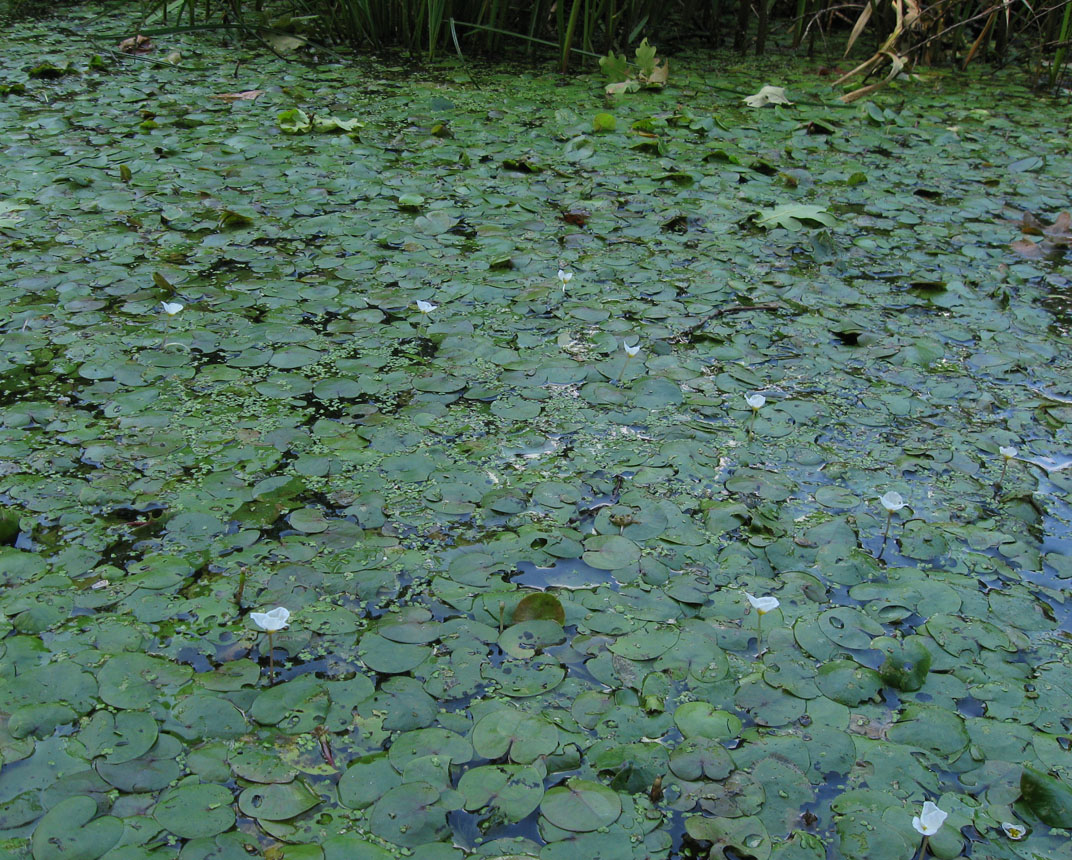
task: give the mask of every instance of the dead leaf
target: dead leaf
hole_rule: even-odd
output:
[[[653,87],[661,87],[668,81],[668,62],[664,59],[659,59],[650,74],[644,75],[642,72],[638,77],[641,83]]]
[[[1035,242],[1029,239],[1020,239],[1012,242],[1010,246],[1013,251],[1026,259],[1060,259],[1067,248],[1072,247],[1072,214],[1066,211],[1058,214],[1052,225],[1045,225],[1033,214],[1029,212],[1023,213],[1019,226],[1022,233],[1026,236],[1042,236],[1041,241]]]
[[[144,54],[152,51],[154,47],[150,39],[142,33],[119,42],[119,50],[124,53],[133,54]]]
[[[232,102],[242,100],[247,100],[252,101],[258,98],[265,91],[259,90],[252,90],[234,93],[213,94],[211,98]]]
[[[296,36],[285,34],[274,34],[267,37],[266,40],[273,50],[281,54],[289,53],[296,49],[305,45],[307,40]]]
[[[1046,256],[1041,243],[1036,243],[1027,239],[1015,240],[1011,245],[1012,250],[1026,259],[1042,259]]]

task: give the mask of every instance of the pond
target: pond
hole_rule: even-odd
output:
[[[1069,858],[1072,708],[1070,230],[1068,105],[1030,92],[1019,70],[926,70],[845,106],[812,61],[670,56],[667,85],[609,97],[595,67],[569,75],[453,59],[416,70],[369,59],[297,63],[203,37],[163,37],[144,55],[107,50],[129,14],[88,10],[7,29],[2,40],[0,223],[8,264],[0,276],[0,572],[0,837],[12,858],[359,860],[735,858],[909,860],[934,822],[925,800],[947,813],[925,850],[940,858]],[[764,85],[784,87],[790,104],[746,105]]]

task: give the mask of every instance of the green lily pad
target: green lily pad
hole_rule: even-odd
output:
[[[543,778],[537,768],[527,765],[490,765],[470,769],[463,774],[458,784],[458,790],[465,799],[465,809],[472,811],[489,808],[495,811],[506,821],[519,821],[538,808],[544,796]]]
[[[193,673],[188,666],[177,665],[166,660],[145,654],[128,653],[111,657],[101,668],[98,674],[100,696],[107,704],[126,710],[140,710],[146,708],[160,697],[161,690],[173,690],[188,680]]]
[[[756,817],[725,818],[719,817],[691,816],[685,819],[685,829],[693,839],[707,841],[713,843],[712,850],[723,855],[726,848],[733,848],[735,852],[761,860],[767,860],[771,855],[772,848],[771,839],[762,821]]]
[[[631,539],[616,535],[597,535],[587,539],[584,543],[585,551],[582,557],[585,563],[598,570],[617,571],[634,565],[639,561],[640,555],[637,545]]]
[[[238,807],[244,815],[261,820],[276,821],[292,818],[318,805],[322,800],[313,790],[300,780],[287,783],[276,783],[249,787],[240,794],[238,800]]]
[[[681,704],[675,711],[673,716],[675,724],[686,739],[703,738],[717,741],[728,740],[737,736],[742,728],[741,720],[732,713],[717,708],[706,702],[697,701]]]
[[[377,753],[359,759],[352,763],[340,779],[337,788],[340,801],[344,807],[355,809],[362,809],[371,805],[387,791],[401,783],[401,777],[398,771],[391,765],[386,753]]]
[[[230,829],[236,821],[232,793],[221,785],[188,783],[170,790],[163,794],[153,811],[153,816],[160,825],[176,836],[187,839],[212,836]]]
[[[83,796],[74,796],[61,801],[46,813],[37,824],[32,839],[32,852],[34,860],[96,860],[115,846],[123,835],[124,827],[121,819],[111,816],[96,817],[97,805],[93,799]]]
[[[514,623],[532,620],[549,620],[554,621],[561,625],[565,623],[565,614],[561,603],[555,595],[547,592],[539,592],[527,595],[515,606],[512,617]]]
[[[488,713],[475,724],[472,734],[473,749],[483,758],[497,759],[506,754],[514,762],[525,764],[531,763],[541,756],[549,754],[557,748],[559,742],[558,731],[554,725],[542,717],[510,709],[503,709]]]
[[[678,745],[670,756],[669,763],[670,770],[681,779],[688,781],[697,781],[702,779],[715,780],[724,779],[732,771],[734,766],[732,757],[718,741],[703,737],[693,737]]]
[[[850,660],[836,660],[821,666],[816,679],[817,684],[823,695],[846,706],[855,707],[864,701],[876,699],[882,687],[882,679],[877,672]]]
[[[1067,829],[1072,827],[1072,789],[1063,781],[1029,766],[1024,765],[1020,781],[1020,789],[1024,802],[1041,821],[1049,826]]]
[[[883,681],[896,689],[909,692],[919,690],[924,684],[932,663],[932,655],[926,644],[926,637],[912,636],[900,641],[892,639],[880,638],[873,641],[873,646],[888,655],[878,670]]]
[[[818,624],[820,629],[831,641],[844,648],[863,649],[870,647],[872,639],[885,633],[882,626],[858,610],[851,607],[837,607],[826,611],[819,616]]]
[[[564,785],[555,787],[547,791],[540,805],[541,814],[557,827],[571,832],[586,832],[610,825],[621,815],[622,805],[619,796],[606,786],[587,780],[572,777]]]
[[[539,655],[530,660],[508,660],[497,666],[484,666],[481,673],[485,679],[496,683],[503,694],[512,697],[527,697],[550,691],[559,685],[565,676],[565,669],[553,658],[547,655]]]
[[[964,725],[964,720],[957,714],[938,706],[923,704],[907,704],[899,720],[889,729],[888,736],[893,742],[928,750],[942,756],[953,756],[967,747],[970,739]]]
[[[416,782],[400,785],[388,790],[374,805],[370,817],[370,827],[373,833],[393,844],[410,847],[440,840],[450,832],[447,826],[447,808],[439,803],[440,791],[427,783]]]

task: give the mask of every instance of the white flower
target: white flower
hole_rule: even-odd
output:
[[[625,352],[627,356],[631,358],[636,356],[640,351],[640,345],[638,344],[631,346],[623,341],[622,345]]]
[[[180,303],[175,303],[161,302],[164,312],[169,316],[174,316],[183,310],[184,306]]]
[[[757,108],[770,104],[792,104],[785,95],[785,89],[781,87],[767,86],[763,86],[758,93],[744,98],[745,103],[749,106]]]
[[[756,597],[748,592],[744,592],[747,598],[752,607],[756,609],[759,615],[763,615],[777,608],[780,604],[777,598],[772,596]]]
[[[999,447],[999,452],[1006,460],[1010,460],[1016,457],[1018,452],[1017,448],[1009,446],[1009,447],[1001,446],[1003,447]]]
[[[924,836],[928,837],[937,833],[942,826],[948,814],[940,809],[932,801],[926,801],[919,816],[913,817],[912,824],[915,830]]]
[[[1026,836],[1027,832],[1026,828],[1020,825],[1008,822],[1002,822],[1001,827],[1008,838],[1015,841],[1021,840]]]
[[[435,304],[422,300],[416,300],[416,306],[420,313],[424,314],[428,314],[437,309]]]
[[[257,626],[270,633],[277,631],[286,627],[290,614],[289,610],[283,607],[277,607],[265,613],[251,613],[250,617]]]
[[[758,394],[746,395],[746,402],[753,411],[757,411],[765,405],[766,401],[765,396]]]
[[[557,274],[557,276],[561,283],[563,291],[564,293],[566,290],[566,286],[573,277],[573,273],[560,269]]]
[[[900,494],[894,491],[890,491],[879,498],[881,506],[891,515],[905,507],[907,503],[905,502]]]

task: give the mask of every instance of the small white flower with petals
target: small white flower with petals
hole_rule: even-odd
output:
[[[900,494],[894,491],[890,491],[879,498],[881,506],[891,515],[905,507],[906,503]]]
[[[164,311],[169,317],[173,317],[183,310],[184,306],[180,303],[176,303],[160,302]]]
[[[765,396],[758,394],[746,395],[746,402],[751,409],[756,412],[765,405],[766,401]]]
[[[1006,836],[1013,841],[1017,841],[1021,840],[1026,836],[1027,832],[1026,828],[1021,825],[1008,822],[1002,822],[1001,827]]]
[[[760,615],[764,615],[771,611],[778,608],[780,604],[777,598],[771,596],[757,597],[745,591],[746,597],[751,605]]]
[[[573,273],[559,269],[557,275],[557,276],[561,283],[563,292],[565,292],[567,285],[573,278]]]
[[[251,613],[250,617],[255,624],[263,630],[270,633],[280,630],[286,627],[290,616],[290,611],[283,607],[277,607],[265,613]]]
[[[999,446],[999,452],[1005,460],[1015,459],[1018,453],[1018,449],[1014,447]]]
[[[630,346],[623,341],[622,345],[626,355],[630,358],[634,357],[639,354],[640,350],[640,345],[638,344]]]
[[[926,801],[919,816],[913,817],[912,822],[914,829],[922,835],[928,837],[937,833],[942,826],[948,814],[940,809],[937,805],[930,801]]]
[[[744,98],[745,103],[751,107],[757,108],[762,107],[768,104],[793,104],[785,95],[785,89],[782,87],[768,86],[763,86],[758,93]]]
[[[423,314],[428,314],[437,309],[437,306],[430,302],[422,300],[416,300],[416,306],[419,312]]]

